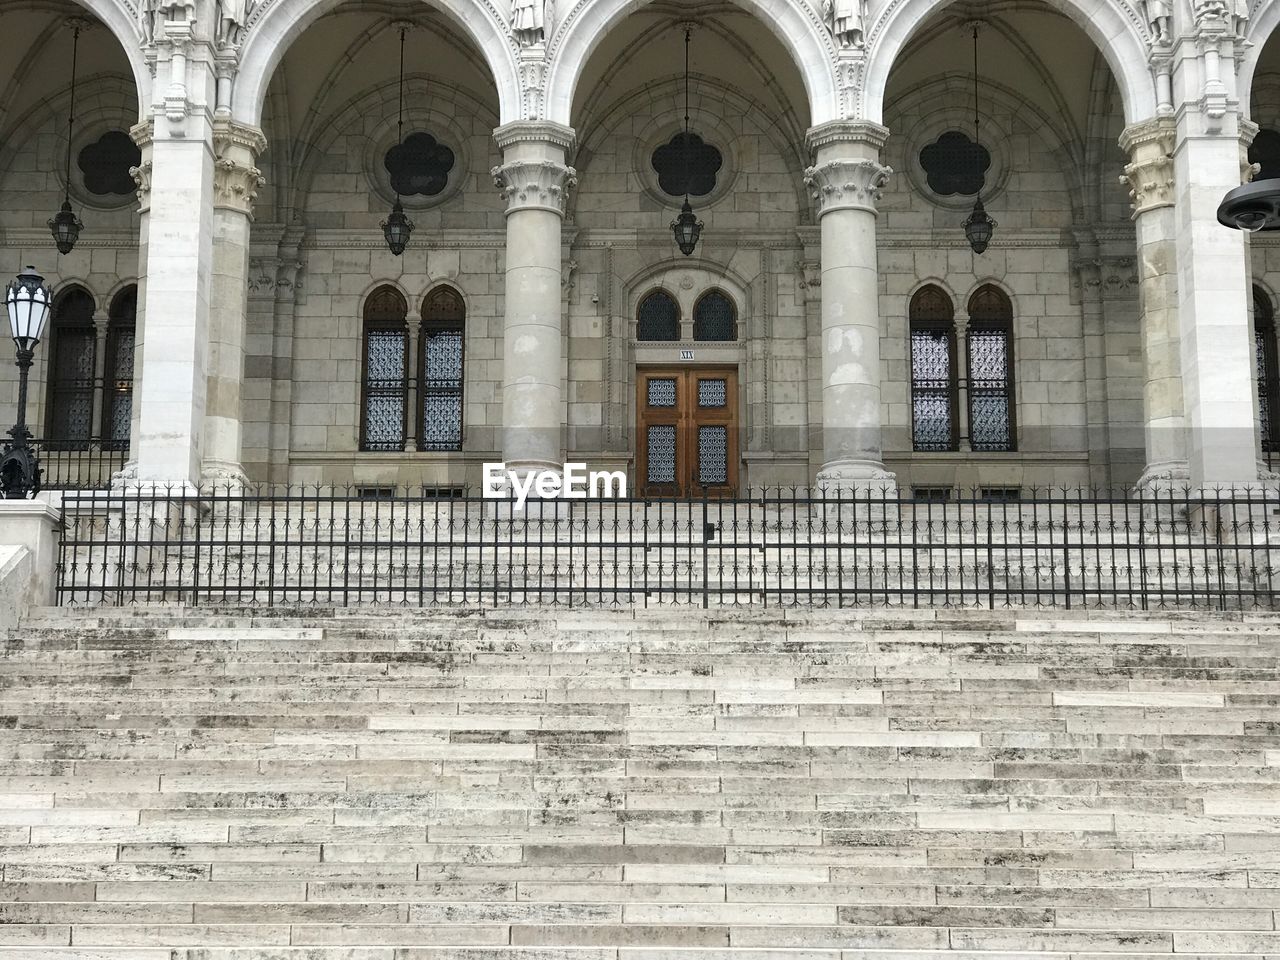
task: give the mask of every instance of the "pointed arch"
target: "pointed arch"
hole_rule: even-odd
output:
[[[344,0],[262,0],[249,16],[248,35],[241,53],[239,70],[232,94],[232,113],[241,122],[259,125],[266,92],[276,68],[289,47],[312,23],[341,4]],[[513,44],[504,18],[491,0],[432,0],[431,6],[444,11],[475,44],[489,69],[498,95],[501,124],[522,119],[520,88]]]
[[[815,125],[839,118],[842,114],[834,67],[835,49],[832,39],[816,10],[807,3],[779,3],[768,0],[733,0],[736,4],[769,28],[787,50],[800,73],[808,95],[811,123]],[[645,6],[651,0],[578,0],[557,26],[548,44],[549,65],[543,114],[545,119],[571,126],[574,93],[590,56],[604,36],[627,16]]]
[[[1157,101],[1154,80],[1147,65],[1148,51],[1142,20],[1128,4],[1109,0],[1042,0],[1045,4],[1067,16],[1081,28],[1102,53],[1117,79],[1122,95],[1127,123],[1131,124],[1155,116]],[[890,73],[905,47],[926,21],[950,4],[934,0],[890,0],[872,25],[868,40],[867,63],[863,88],[863,116],[878,123],[883,121],[884,99]]]

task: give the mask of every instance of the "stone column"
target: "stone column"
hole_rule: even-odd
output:
[[[404,452],[417,452],[420,439],[417,435],[420,418],[418,414],[422,385],[420,381],[422,365],[418,363],[420,346],[421,318],[412,311],[407,320],[406,358],[408,366],[406,372],[406,408],[405,437],[403,448]]]
[[[1144,364],[1144,391],[1143,395],[1145,466],[1137,485],[1142,488],[1182,487],[1190,483],[1178,301],[1177,227],[1173,154],[1177,132],[1172,117],[1158,117],[1125,128],[1119,142],[1130,158],[1120,182],[1129,186],[1135,227],[1141,334]]]
[[[885,127],[864,121],[834,121],[811,129],[806,140],[816,162],[806,171],[805,181],[813,199],[821,233],[821,364],[823,465],[816,480],[824,486],[881,486],[893,482],[893,475],[884,469],[881,432],[880,339],[876,237],[877,200],[892,170],[880,163],[880,150],[889,133]]]
[[[213,243],[206,402],[201,480],[217,484],[242,485],[246,479],[241,465],[242,415],[241,393],[244,367],[244,343],[247,311],[249,246],[253,203],[264,180],[255,163],[265,148],[267,142],[259,129],[222,118],[215,120],[213,135],[215,154],[213,173]]]
[[[549,122],[518,121],[496,129],[495,137],[505,162],[491,171],[507,203],[503,370],[503,456],[510,470],[560,469],[563,462],[561,234],[567,191],[576,185],[576,172],[564,162],[574,136],[572,129]]]
[[[211,113],[213,79],[204,45],[193,37],[194,21],[164,22],[157,77],[168,76],[168,89],[157,81],[149,157],[149,211],[144,220],[146,274],[142,292],[145,321],[145,348],[140,386],[135,395],[139,407],[136,440],[136,479],[143,483],[187,484],[199,480],[202,465],[214,220],[213,211],[214,152]],[[146,131],[135,131],[135,139],[147,137]]]
[[[107,357],[109,324],[109,317],[94,317],[95,341],[93,387],[91,414],[91,437],[100,440],[110,440],[104,429],[103,417],[105,406]]]

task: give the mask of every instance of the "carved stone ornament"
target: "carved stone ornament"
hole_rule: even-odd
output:
[[[820,217],[831,211],[851,209],[876,213],[882,190],[893,172],[891,168],[866,158],[831,160],[806,169],[804,181],[814,202],[816,215]]]
[[[543,209],[564,216],[568,191],[577,185],[576,169],[548,160],[514,161],[491,169],[495,184],[506,201],[508,215],[516,210],[529,209]]]
[[[252,218],[253,204],[257,197],[257,190],[265,184],[265,180],[258,168],[241,164],[227,158],[217,158],[214,164],[214,206],[238,211]]]
[[[140,211],[145,211],[149,208],[152,174],[152,160],[145,160],[138,166],[130,167],[129,172],[136,185],[136,192]]]
[[[1130,126],[1121,134],[1120,145],[1132,158],[1119,179],[1120,183],[1128,187],[1134,219],[1146,211],[1173,205],[1175,180],[1173,154],[1176,134],[1173,119],[1163,117]]]

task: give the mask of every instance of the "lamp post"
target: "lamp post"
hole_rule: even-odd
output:
[[[11,439],[6,442],[3,455],[0,459],[0,495],[7,499],[24,498],[40,490],[40,467],[35,454],[29,443],[31,436],[25,421],[28,377],[34,356],[34,349],[39,342],[50,312],[51,292],[33,266],[28,266],[7,288],[5,300],[12,336],[17,349],[16,364],[19,370],[19,388],[16,424],[8,431]]]

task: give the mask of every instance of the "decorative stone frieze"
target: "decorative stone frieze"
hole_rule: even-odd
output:
[[[883,188],[894,171],[889,167],[867,158],[845,160],[832,160],[806,169],[804,181],[814,202],[816,216],[820,217],[834,210],[845,209],[856,209],[876,212]]]
[[[1175,124],[1172,118],[1159,117],[1130,126],[1120,135],[1120,146],[1131,156],[1131,162],[1125,166],[1120,182],[1129,187],[1133,218],[1149,210],[1173,205],[1175,180],[1173,152],[1176,138]]]
[[[572,167],[549,160],[520,160],[493,167],[491,171],[495,185],[507,203],[507,214],[522,209],[542,209],[564,216],[568,191],[577,185],[576,170]]]

